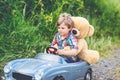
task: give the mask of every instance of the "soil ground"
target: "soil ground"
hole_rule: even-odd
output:
[[[113,57],[111,58],[103,58],[99,60],[97,64],[93,64],[92,66],[93,72],[93,80],[120,80],[120,50],[113,50],[112,53]]]

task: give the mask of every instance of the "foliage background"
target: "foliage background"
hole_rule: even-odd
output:
[[[14,59],[21,58],[30,57],[34,57],[37,53],[44,52],[44,50],[50,43],[51,42],[54,35],[57,31],[57,27],[56,22],[58,17],[61,13],[65,12],[69,13],[74,16],[81,16],[87,18],[91,25],[92,24],[95,28],[95,32],[94,36],[90,38],[86,38],[87,41],[90,49],[94,49],[99,51],[101,56],[105,56],[110,54],[107,53],[109,53],[108,51],[114,48],[114,46],[118,48],[120,41],[119,43],[120,36],[119,38],[120,32],[120,4],[119,6],[120,1],[118,0],[0,0],[0,51],[0,75],[2,75],[4,65],[9,61]],[[118,45],[115,44],[117,43]]]

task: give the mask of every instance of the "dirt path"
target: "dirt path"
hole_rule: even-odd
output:
[[[100,59],[97,64],[94,64],[92,65],[93,69],[93,80],[120,80],[120,50],[113,50],[112,53],[114,56],[113,58],[108,58]]]

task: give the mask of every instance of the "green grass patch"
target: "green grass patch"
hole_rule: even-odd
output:
[[[120,68],[118,68],[114,74],[115,77],[120,77]]]
[[[91,37],[86,39],[88,43],[89,49],[96,50],[99,52],[101,58],[102,57],[113,57],[112,53],[111,55],[111,50],[114,48],[112,40],[112,37],[106,37],[102,36],[101,38]]]

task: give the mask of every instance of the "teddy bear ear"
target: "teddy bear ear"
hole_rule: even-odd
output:
[[[94,27],[91,25],[89,25],[89,31],[87,36],[92,36],[94,33]]]
[[[79,36],[80,35],[80,31],[77,29],[76,28],[72,28],[71,33],[75,35],[75,36]]]

